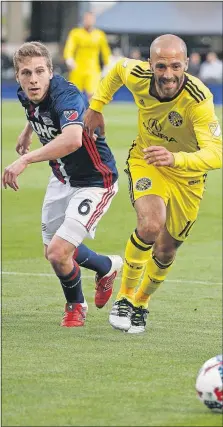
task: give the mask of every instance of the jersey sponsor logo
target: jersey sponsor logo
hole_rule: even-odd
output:
[[[150,119],[148,122],[148,126],[151,131],[155,131],[160,132],[162,129],[162,127],[158,120],[154,119]]]
[[[173,126],[177,127],[181,126],[183,122],[183,118],[182,117],[179,113],[175,111],[171,111],[168,115],[168,118],[170,122]]]
[[[153,135],[166,141],[167,142],[175,142],[177,143],[176,139],[173,137],[169,137],[161,132],[162,128],[162,127],[158,120],[156,119],[149,119],[148,123],[147,125],[144,121],[143,124],[143,125],[148,132]]]
[[[149,178],[145,177],[143,177],[136,181],[135,188],[138,191],[143,191],[152,187],[152,182]]]
[[[41,116],[42,120],[43,120],[44,124],[49,125],[53,125],[53,120],[52,122],[51,118],[45,116]]]
[[[214,123],[210,123],[208,124],[211,134],[213,135],[211,136],[219,137],[221,134],[221,130],[220,126],[218,122],[212,122]]]
[[[79,115],[77,111],[75,110],[67,110],[69,111],[64,111],[64,115],[66,119],[72,121],[77,119]]]
[[[47,125],[43,125],[38,122],[34,122],[30,121],[29,123],[30,123],[33,129],[39,136],[43,137],[47,140],[49,140],[49,141],[57,136],[58,132],[58,131],[56,128],[52,127],[48,127]]]

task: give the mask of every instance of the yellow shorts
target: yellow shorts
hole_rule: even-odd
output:
[[[87,73],[77,69],[69,73],[69,75],[68,80],[77,86],[80,91],[85,91],[89,94],[93,94],[100,80],[101,74],[100,72],[91,72]]]
[[[204,192],[204,181],[203,177],[192,181],[181,177],[178,182],[170,173],[168,176],[168,170],[166,168],[167,173],[165,173],[164,167],[160,168],[152,165],[148,165],[144,160],[136,159],[128,159],[128,168],[124,171],[127,173],[129,180],[129,191],[132,204],[141,197],[153,194],[161,197],[164,201],[167,209],[166,226],[168,231],[173,238],[177,240],[184,241],[187,237],[197,217],[201,200]]]

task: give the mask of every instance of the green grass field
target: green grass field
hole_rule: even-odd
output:
[[[2,262],[2,426],[222,426],[221,415],[211,413],[197,398],[195,392],[195,381],[198,370],[205,360],[222,352],[222,220],[222,180],[221,171],[209,172],[207,188],[201,207],[199,218],[188,241],[180,248],[175,265],[166,281],[151,300],[147,332],[139,336],[132,336],[113,330],[108,323],[108,315],[120,282],[120,277],[116,280],[114,296],[101,311],[94,306],[94,277],[91,271],[83,270],[83,288],[90,307],[85,328],[63,328],[59,327],[64,307],[64,298],[58,281],[43,256],[41,236],[41,206],[49,174],[47,162],[30,166],[19,179],[20,190],[16,193],[9,189],[2,191]],[[120,174],[120,190],[109,211],[99,224],[95,241],[86,242],[92,248],[102,253],[123,255],[126,242],[135,225],[135,214],[128,197],[127,178],[123,171],[128,148],[136,133],[137,115],[133,104],[112,104],[105,109],[108,138],[116,158]],[[3,168],[18,157],[15,151],[16,139],[26,121],[21,107],[16,102],[4,102],[2,108],[2,158]],[[33,147],[39,146],[36,138]],[[216,111],[221,117],[221,108]]]

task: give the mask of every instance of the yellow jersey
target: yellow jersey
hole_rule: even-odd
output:
[[[104,65],[108,64],[111,53],[110,48],[107,41],[106,36],[104,32],[98,29],[94,29],[89,32],[83,28],[75,28],[70,31],[64,49],[64,59],[66,60],[70,58],[74,59],[76,64],[76,68],[85,71],[87,70],[88,73],[95,72],[100,72],[100,53]]]
[[[130,158],[144,159],[143,149],[152,145],[162,145],[174,154],[175,164],[173,168],[161,167],[162,171],[172,175],[185,177],[192,176],[200,176],[209,170],[220,168],[222,164],[222,143],[220,126],[214,110],[213,97],[208,88],[197,78],[185,73],[183,86],[173,98],[162,98],[154,95],[154,77],[149,67],[149,63],[131,59],[123,58],[112,68],[100,83],[90,102],[90,108],[101,113],[103,106],[111,101],[114,93],[124,84],[131,92],[138,108],[138,133],[129,154]]]

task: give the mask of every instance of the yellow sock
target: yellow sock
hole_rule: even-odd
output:
[[[165,264],[157,259],[155,255],[150,253],[150,257],[147,263],[145,271],[142,282],[139,288],[135,294],[133,304],[136,306],[142,306],[147,309],[150,298],[152,294],[157,290],[160,285],[165,279],[172,265],[174,260],[167,264]]]
[[[149,258],[150,249],[152,248],[153,243],[145,243],[139,236],[136,229],[130,237],[127,243],[125,251],[125,257],[122,276],[121,285],[119,292],[117,296],[117,300],[122,298],[126,298],[132,302],[133,302],[134,294],[135,289],[142,275],[147,262]]]

